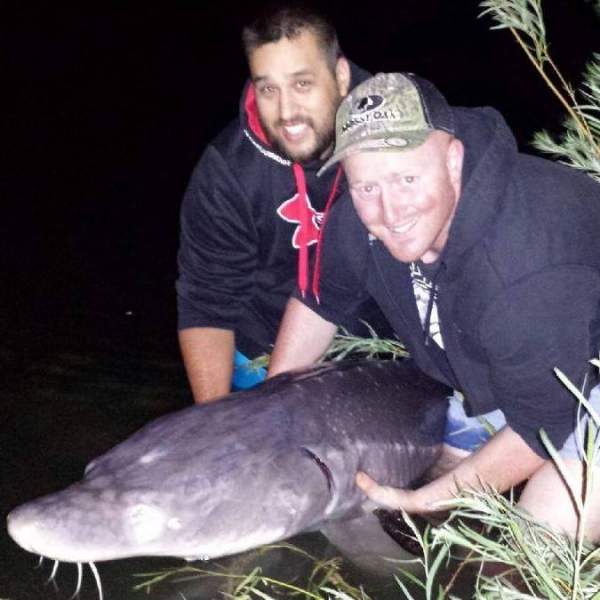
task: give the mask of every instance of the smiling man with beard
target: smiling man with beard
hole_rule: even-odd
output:
[[[178,322],[180,346],[196,403],[204,402],[229,392],[232,379],[235,387],[246,387],[243,368],[234,370],[234,365],[271,349],[285,304],[296,282],[302,294],[319,292],[312,287],[309,266],[309,247],[316,247],[325,208],[345,193],[341,169],[317,179],[316,172],[333,151],[335,112],[350,88],[369,76],[350,63],[341,53],[335,30],[325,17],[301,4],[270,8],[244,29],[242,38],[251,76],[242,94],[239,116],[208,145],[194,171],[182,204],[178,282]],[[373,324],[378,317],[366,311],[361,316]]]

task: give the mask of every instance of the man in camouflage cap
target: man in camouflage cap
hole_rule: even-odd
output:
[[[419,368],[456,390],[450,404],[442,474],[417,490],[400,490],[378,484],[361,472],[356,483],[377,503],[418,513],[435,512],[437,503],[452,498],[458,489],[491,485],[501,492],[527,480],[519,504],[538,519],[574,537],[580,520],[570,493],[539,435],[542,428],[560,453],[579,496],[584,476],[576,398],[554,377],[555,366],[565,373],[600,413],[600,389],[588,362],[600,348],[600,185],[590,177],[552,162],[519,153],[513,136],[501,115],[491,108],[452,108],[433,84],[409,73],[379,74],[356,87],[342,103],[336,116],[336,147],[322,171],[341,160],[352,199],[334,206],[325,230],[320,281],[320,302],[295,296],[290,300],[275,347],[270,374],[312,363],[325,351],[341,319],[353,314],[365,299],[374,297]],[[600,483],[587,493],[586,537],[593,542],[600,541]],[[491,421],[497,432],[489,437],[479,420]],[[596,460],[594,482],[600,481],[600,469]]]

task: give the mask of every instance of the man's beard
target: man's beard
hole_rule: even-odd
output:
[[[342,99],[341,95],[337,94],[329,105],[324,123],[329,123],[328,127],[317,128],[314,121],[311,117],[302,117],[290,119],[286,121],[280,120],[275,124],[275,132],[259,117],[262,126],[273,148],[277,153],[293,162],[305,163],[317,160],[325,160],[332,152],[335,140],[335,132],[334,128],[336,111]],[[314,143],[311,149],[295,152],[290,150],[286,147],[285,142],[276,132],[287,123],[293,123],[297,124],[302,123],[306,124],[314,133]]]
[[[269,136],[273,148],[277,153],[293,162],[305,163],[324,158],[324,154],[332,148],[335,136],[333,129],[328,129],[325,132],[316,130],[311,119],[303,119],[302,122],[307,123],[314,133],[315,141],[312,149],[296,152],[291,151],[286,148],[285,143],[279,137]],[[278,127],[282,124],[278,122]],[[300,121],[294,121],[297,123]]]

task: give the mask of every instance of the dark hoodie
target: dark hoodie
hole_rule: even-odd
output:
[[[514,138],[500,114],[489,108],[454,109],[458,137],[465,145],[462,192],[435,278],[439,293],[437,304],[445,352],[427,339],[418,314],[408,266],[394,259],[380,242],[370,240],[350,201],[339,202],[332,210],[323,239],[320,306],[309,298],[305,303],[326,319],[337,324],[348,318],[368,295],[374,297],[421,369],[437,379],[463,392],[472,415],[501,408],[511,426],[538,455],[548,458],[538,434],[541,427],[559,449],[574,426],[576,401],[552,372],[557,366],[580,388],[588,373],[589,359],[598,355],[600,344],[600,185],[589,177],[570,168],[546,160],[518,153]]]
[[[211,327],[235,330],[237,346],[250,355],[270,350],[286,303],[298,276],[298,285],[310,292],[308,248],[315,248],[327,199],[333,200],[342,194],[342,182],[335,183],[337,173],[334,169],[324,177],[316,178],[316,172],[323,165],[320,161],[300,166],[277,154],[269,145],[258,120],[252,84],[248,83],[242,95],[239,118],[230,123],[205,150],[193,173],[182,204],[180,243],[178,258],[179,274],[176,286],[178,297],[178,328]],[[370,75],[352,64],[352,88]]]

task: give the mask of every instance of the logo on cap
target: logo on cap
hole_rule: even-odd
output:
[[[357,101],[353,112],[360,113],[366,113],[376,109],[381,106],[384,102],[384,98],[379,95],[370,95],[360,99]]]

